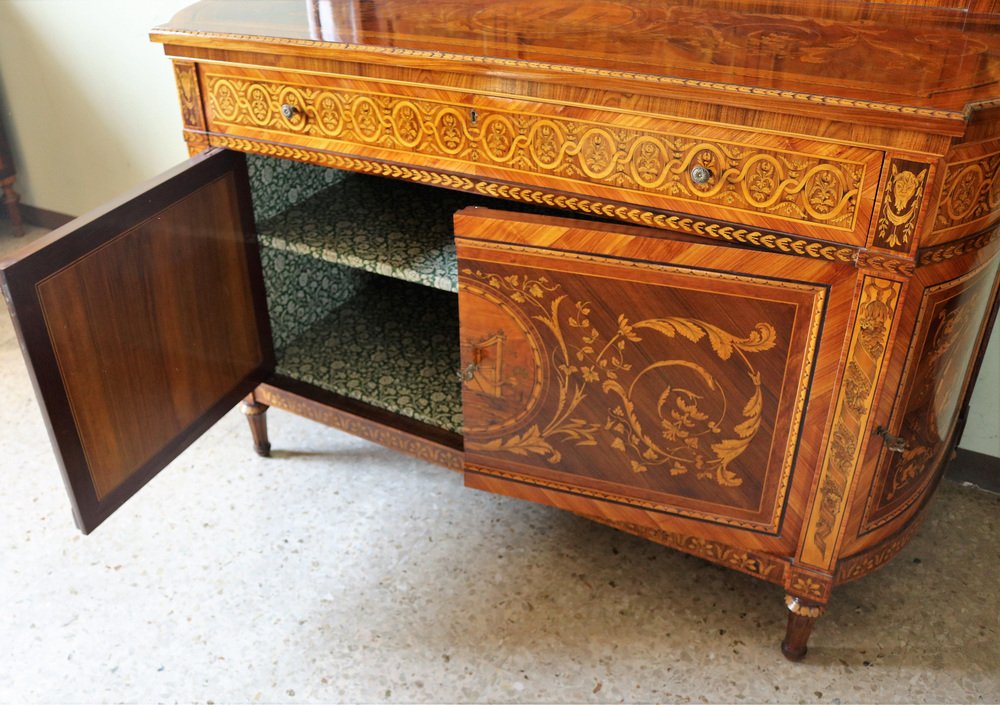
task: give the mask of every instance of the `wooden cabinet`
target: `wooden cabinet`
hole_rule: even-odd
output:
[[[174,63],[187,140],[193,161],[107,208],[63,229],[3,271],[5,288],[82,528],[89,532],[242,396],[258,453],[269,453],[265,409],[275,405],[463,472],[469,486],[559,507],[783,586],[790,617],[783,652],[798,659],[835,585],[868,574],[891,558],[916,530],[967,412],[967,398],[997,306],[1000,204],[1000,22],[989,2],[952,10],[846,2],[772,4],[719,0],[683,4],[471,2],[257,3],[252,16],[236,3],[205,0],[152,33]]]

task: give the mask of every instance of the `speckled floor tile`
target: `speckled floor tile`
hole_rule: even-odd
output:
[[[0,502],[0,703],[591,702],[997,702],[1000,698],[1000,549],[997,542],[1000,497],[945,484],[916,539],[881,573],[839,589],[813,637],[809,658],[799,665],[787,663],[777,651],[785,617],[781,590],[558,511],[465,489],[459,476],[281,412],[271,411],[272,460],[254,456],[241,414],[231,413],[90,537],[78,535],[8,321],[0,321],[0,430]]]

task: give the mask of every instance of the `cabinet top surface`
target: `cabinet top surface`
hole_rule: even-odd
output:
[[[782,98],[832,97],[854,107],[877,103],[897,106],[933,117],[957,117],[971,106],[986,107],[1000,101],[1000,15],[973,14],[961,10],[835,0],[433,0],[257,0],[253,2],[201,0],[153,31],[153,39],[164,43],[253,42],[327,50],[334,59],[349,53],[471,62],[484,70],[529,69],[588,74],[704,90],[740,90]]]

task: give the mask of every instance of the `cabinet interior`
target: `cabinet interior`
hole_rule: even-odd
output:
[[[457,289],[457,270],[452,215],[467,205],[488,205],[488,199],[280,159],[251,155],[247,156],[278,374],[447,430],[462,432]]]

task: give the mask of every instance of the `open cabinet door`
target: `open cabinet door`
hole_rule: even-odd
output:
[[[79,527],[88,534],[270,373],[274,364],[244,156],[235,152],[215,151],[198,155],[112,204],[59,228],[13,261],[0,264],[3,289],[64,477]]]

